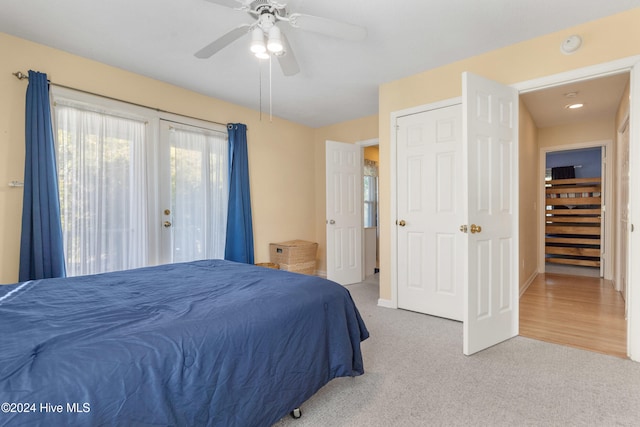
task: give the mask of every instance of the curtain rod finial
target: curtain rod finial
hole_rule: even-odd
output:
[[[22,71],[18,71],[13,73],[12,73],[15,77],[19,79],[19,80],[28,79],[28,75],[21,72]]]

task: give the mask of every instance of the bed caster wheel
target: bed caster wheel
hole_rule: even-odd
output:
[[[291,418],[297,419],[301,417],[302,415],[302,413],[300,408],[296,408],[289,414],[293,417]]]

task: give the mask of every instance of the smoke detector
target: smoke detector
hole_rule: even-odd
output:
[[[563,54],[568,55],[575,53],[582,45],[582,38],[578,35],[572,35],[564,40],[561,44],[560,49]]]

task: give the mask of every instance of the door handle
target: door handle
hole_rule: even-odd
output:
[[[481,226],[479,226],[475,224],[471,224],[470,229],[471,234],[480,233],[482,230]]]
[[[164,221],[163,226],[166,228],[168,228],[172,226],[172,223],[169,221]]]
[[[335,224],[335,220],[331,219],[333,220],[329,220],[329,224],[334,225]]]
[[[406,226],[406,221],[404,220],[400,220],[398,223],[399,226],[402,227]]]

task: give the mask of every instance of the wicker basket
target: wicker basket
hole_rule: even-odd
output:
[[[316,260],[308,262],[293,264],[280,264],[280,269],[285,271],[289,271],[302,274],[311,275],[315,275],[316,264]]]
[[[293,240],[284,242],[270,244],[270,259],[272,263],[276,263],[280,265],[280,269],[290,271],[311,275],[315,273],[316,261],[316,256],[318,244],[317,243],[300,240]]]

